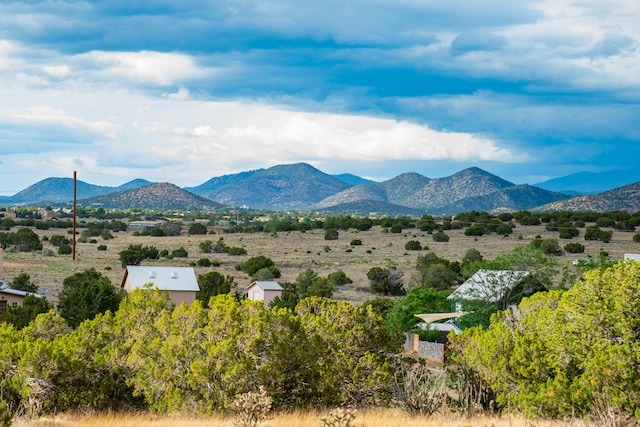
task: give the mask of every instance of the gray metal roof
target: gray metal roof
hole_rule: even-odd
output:
[[[27,295],[32,295],[37,298],[41,298],[44,296],[43,295],[36,293],[20,290],[9,288],[7,284],[2,281],[0,281],[0,292],[7,294],[15,295],[24,297]]]
[[[460,286],[451,294],[447,298],[451,300],[479,300],[491,303],[498,301],[505,295],[505,293],[514,287],[525,277],[530,273],[527,271],[499,270],[487,270],[481,269]]]
[[[158,289],[173,291],[200,291],[194,269],[190,267],[162,266],[127,266],[127,272],[129,281],[133,290],[151,282]]]
[[[282,291],[283,289],[279,284],[278,282],[272,281],[253,281],[249,287],[249,288],[255,284],[264,290],[278,290]]]

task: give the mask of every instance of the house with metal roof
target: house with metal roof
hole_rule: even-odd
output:
[[[461,311],[461,301],[479,301],[488,304],[498,303],[506,297],[525,277],[529,275],[529,271],[503,270],[490,270],[480,269],[446,298],[455,302],[455,311]]]
[[[254,281],[249,286],[246,293],[249,300],[258,301],[264,301],[264,308],[268,308],[270,303],[277,297],[282,295],[283,289],[278,282],[272,281]]]
[[[17,307],[23,304],[24,300],[27,295],[32,295],[37,298],[42,298],[43,295],[36,293],[19,290],[10,288],[6,283],[0,280],[0,314],[4,313],[11,307]]]
[[[162,266],[127,266],[125,272],[121,285],[127,292],[143,287],[148,284],[159,289],[169,291],[172,302],[177,306],[183,302],[188,305],[194,302],[199,288],[194,269],[190,267]]]

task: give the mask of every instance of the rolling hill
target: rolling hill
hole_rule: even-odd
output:
[[[611,190],[593,195],[585,195],[573,197],[565,200],[546,204],[538,207],[534,210],[543,211],[583,211],[604,212],[618,210],[624,210],[628,212],[635,212],[640,211],[640,181]]]
[[[71,178],[61,178],[53,177],[42,180],[11,196],[2,199],[3,204],[8,205],[21,205],[36,204],[44,202],[56,203],[73,201],[74,185],[74,180]],[[127,182],[118,187],[100,186],[90,184],[77,179],[77,185],[76,194],[78,199],[95,197],[121,191],[142,187],[150,184],[150,182],[142,179],[138,179]]]
[[[224,208],[225,206],[209,199],[191,193],[173,184],[167,183],[157,183],[146,186],[100,196],[78,200],[78,204],[84,206],[97,206],[105,208],[123,209],[138,208],[162,210],[179,210],[184,211],[207,210],[216,210]]]

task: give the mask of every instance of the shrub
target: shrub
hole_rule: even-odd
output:
[[[338,231],[334,228],[330,228],[325,231],[324,239],[327,240],[337,240],[339,236],[339,235]]]
[[[391,226],[390,231],[391,233],[395,233],[397,234],[402,232],[402,225],[399,223],[395,223]]]
[[[149,235],[155,237],[163,237],[167,236],[167,234],[164,228],[160,227],[155,227],[150,230],[149,231]]]
[[[222,237],[220,237],[216,243],[210,240],[205,240],[199,244],[199,248],[202,253],[223,253],[227,252],[227,247]]]
[[[349,408],[345,409],[341,408],[330,410],[329,415],[320,419],[320,427],[352,427],[356,414],[356,410]]]
[[[188,234],[191,235],[202,235],[207,234],[207,226],[201,223],[197,222],[191,225],[188,230]]]
[[[506,236],[513,233],[513,229],[510,225],[506,224],[499,224],[495,229],[495,233],[504,236]]]
[[[545,254],[552,255],[561,255],[562,251],[557,240],[555,239],[544,239],[540,241],[539,247]]]
[[[247,253],[246,249],[245,248],[237,247],[229,247],[226,249],[226,253],[230,255],[246,255]]]
[[[97,246],[97,250],[101,251],[105,251],[107,250],[107,246],[103,244]]]
[[[362,245],[362,243],[360,239],[353,239],[350,243],[351,246],[358,246]]]
[[[609,230],[602,230],[596,227],[589,227],[585,232],[584,236],[585,240],[598,240],[604,243],[608,243],[612,237],[613,231]]]
[[[240,263],[235,267],[237,271],[243,271],[252,277],[259,269],[265,268],[274,267],[275,263],[269,258],[261,255],[254,257],[250,258],[245,261]]]
[[[202,258],[197,261],[197,265],[201,267],[210,267],[212,263],[211,262],[208,258]]]
[[[69,239],[61,235],[53,235],[49,238],[49,242],[54,246],[58,247],[62,245],[63,244],[69,244]]]
[[[573,227],[564,227],[560,229],[559,230],[559,237],[563,239],[571,239],[575,237],[579,236],[579,230]]]
[[[71,246],[67,244],[62,244],[58,249],[58,254],[61,255],[67,255],[72,253],[72,248]]]
[[[250,392],[239,394],[230,406],[231,411],[235,413],[234,425],[238,427],[254,427],[266,420],[271,409],[272,404],[272,400],[267,394],[265,390],[261,388],[259,392]]]
[[[583,253],[585,250],[585,246],[579,243],[575,242],[571,242],[564,245],[564,250],[568,253]]]
[[[181,248],[176,249],[171,252],[171,257],[174,258],[184,258],[188,257],[188,253],[184,247],[179,247]]]
[[[111,233],[108,229],[103,229],[101,233],[101,238],[104,240],[108,240],[113,239],[113,235]]]
[[[640,233],[636,233],[633,237],[633,241],[636,242],[640,242]]]
[[[475,224],[467,228],[464,232],[465,236],[481,236],[486,233],[485,232],[485,228],[481,225],[479,225]]]
[[[478,250],[474,248],[469,248],[466,252],[462,260],[463,264],[468,264],[476,261],[480,261],[484,260],[482,255]]]
[[[448,242],[450,238],[449,235],[448,235],[442,231],[438,231],[432,235],[432,239],[436,242]]]
[[[422,247],[419,241],[411,240],[405,244],[405,249],[408,250],[422,250]]]

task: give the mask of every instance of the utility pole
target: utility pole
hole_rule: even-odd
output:
[[[74,171],[74,179],[73,202],[73,235],[72,260],[75,261],[76,257],[76,228],[77,208],[76,204],[77,200],[77,173],[78,172]]]

